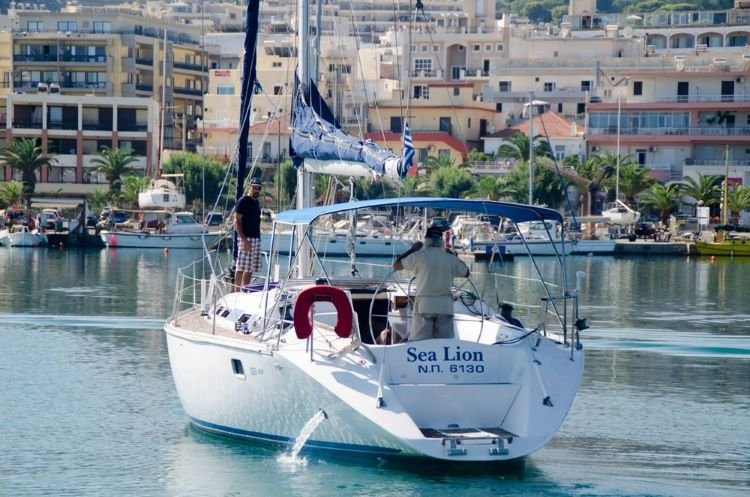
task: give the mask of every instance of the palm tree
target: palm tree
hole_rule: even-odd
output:
[[[727,199],[727,204],[729,212],[732,217],[739,217],[740,211],[750,208],[750,187],[742,186],[738,186],[729,191]]]
[[[688,176],[683,177],[681,188],[683,194],[692,197],[698,202],[702,202],[704,206],[709,206],[718,204],[721,196],[721,187],[722,177],[718,175],[705,175],[698,173],[698,179]]]
[[[51,157],[46,157],[42,155],[42,149],[37,144],[35,139],[20,139],[15,141],[0,154],[0,165],[8,166],[21,172],[22,174],[22,197],[26,200],[27,208],[30,208],[31,198],[35,191],[36,181],[36,171],[45,165],[49,166],[57,163],[57,160]]]
[[[122,176],[135,172],[135,169],[130,165],[138,160],[132,150],[114,149],[107,147],[103,147],[90,162],[98,167],[95,169],[100,173],[104,174],[109,184],[111,192],[114,196],[119,197],[122,184],[121,180]]]
[[[529,156],[530,144],[528,136],[522,133],[516,133],[505,139],[503,144],[500,145],[497,152],[497,156],[503,158],[529,161]],[[553,155],[548,141],[542,141],[541,135],[534,136],[534,154],[538,157],[552,157]]]
[[[0,204],[5,207],[20,203],[23,196],[23,184],[17,181],[12,181],[5,184],[0,187]]]
[[[629,162],[620,166],[620,179],[619,184],[620,190],[631,205],[635,205],[635,196],[651,187],[657,180],[647,175],[652,171],[646,167],[640,167],[638,163]]]
[[[423,166],[429,174],[441,168],[445,167],[449,167],[453,168],[455,164],[454,160],[448,155],[442,155],[438,156],[428,156],[423,162]]]
[[[122,200],[128,204],[136,205],[138,201],[138,194],[150,186],[151,178],[147,176],[142,177],[134,176],[127,176],[122,179]]]
[[[670,215],[677,210],[680,202],[681,192],[681,185],[674,183],[665,187],[662,183],[655,183],[641,195],[641,204],[659,211],[660,220],[666,224]]]
[[[96,189],[89,198],[89,203],[93,211],[100,210],[110,205],[112,200],[110,191],[101,189]]]

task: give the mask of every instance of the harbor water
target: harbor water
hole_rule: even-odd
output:
[[[0,260],[0,495],[5,496],[444,496],[532,495],[537,496],[736,496],[750,494],[750,307],[747,286],[750,279],[750,259],[667,257],[582,257],[573,259],[574,269],[584,272],[581,306],[592,327],[582,334],[587,354],[583,383],[569,416],[551,444],[525,460],[525,466],[484,468],[344,459],[303,451],[305,464],[288,464],[281,457],[289,448],[263,446],[205,434],[190,426],[173,386],[162,323],[171,310],[177,269],[191,262],[197,253],[181,251],[14,249],[1,247]],[[519,257],[503,266],[474,262],[474,269],[516,276],[529,274],[529,260]],[[481,292],[495,292],[497,300],[514,300],[509,288],[484,275],[474,279]],[[516,311],[528,326],[533,316]],[[524,280],[516,279],[512,288],[522,288]]]

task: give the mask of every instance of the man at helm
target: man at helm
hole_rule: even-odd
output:
[[[392,265],[395,270],[407,270],[414,273],[416,278],[416,290],[411,328],[408,340],[413,341],[434,338],[453,338],[455,334],[453,318],[454,308],[451,288],[455,277],[468,277],[470,273],[468,266],[455,255],[443,248],[442,229],[436,226],[430,226],[425,233],[424,243],[416,242],[408,251],[397,258]]]

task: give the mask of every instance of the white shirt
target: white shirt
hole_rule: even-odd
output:
[[[466,276],[469,271],[468,266],[456,256],[449,253],[442,247],[427,247],[411,254],[400,261],[404,268],[416,275],[416,292],[414,312],[420,314],[441,314],[454,315],[452,290],[453,278]]]

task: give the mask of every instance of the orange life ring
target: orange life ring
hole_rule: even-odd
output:
[[[293,320],[297,337],[301,339],[306,339],[312,334],[313,328],[313,324],[309,317],[309,312],[314,302],[331,302],[336,309],[337,319],[334,330],[339,337],[344,338],[351,336],[353,321],[353,315],[351,305],[345,291],[336,287],[325,285],[317,285],[306,289],[299,293],[296,299],[293,314]]]

